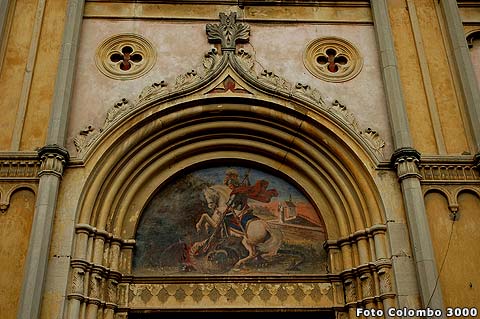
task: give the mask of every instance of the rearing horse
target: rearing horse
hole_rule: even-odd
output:
[[[235,224],[231,222],[234,212],[226,216],[226,228],[228,235],[230,235],[242,238],[242,243],[248,252],[248,256],[239,260],[233,267],[237,267],[254,258],[258,257],[275,256],[282,242],[280,231],[271,229],[266,222],[259,218],[250,214],[247,216],[241,216],[238,223]],[[215,229],[222,226],[224,214],[226,210],[230,209],[227,203],[230,197],[231,189],[224,185],[215,185],[205,189],[203,193],[209,208],[213,212],[211,216],[206,213],[203,213],[196,225],[198,233],[203,225],[207,231],[209,226]]]

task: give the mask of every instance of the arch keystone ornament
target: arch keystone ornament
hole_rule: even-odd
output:
[[[363,128],[344,104],[338,101],[327,101],[320,91],[304,83],[292,83],[272,71],[261,68],[251,53],[237,48],[236,43],[248,41],[249,27],[243,23],[236,23],[236,14],[220,14],[220,23],[207,25],[207,35],[210,41],[220,44],[221,50],[213,48],[204,55],[200,66],[181,75],[170,82],[159,80],[145,87],[135,98],[123,97],[111,106],[101,127],[86,126],[75,144],[78,151],[76,162],[85,170],[86,183],[80,194],[76,215],[75,242],[71,265],[71,284],[68,293],[68,319],[76,319],[86,313],[88,318],[128,318],[129,314],[163,310],[187,309],[278,308],[326,309],[338,312],[338,316],[354,318],[354,309],[366,305],[386,309],[395,305],[395,295],[389,287],[388,270],[393,269],[387,247],[385,209],[372,175],[377,164],[383,160],[383,141],[374,129]],[[256,224],[261,231],[279,230],[283,235],[263,238],[283,238],[264,262],[239,242],[222,241],[223,246],[213,254],[209,250],[209,237],[199,236],[206,226],[197,219],[210,220],[215,206],[221,213],[219,198],[229,199],[233,190],[225,185],[226,175],[233,176],[236,168],[242,178],[239,183],[251,178],[252,184],[243,186],[250,191],[247,203],[253,212],[263,212],[263,217],[239,221],[237,230]],[[150,228],[163,245],[149,246],[144,230]],[[151,220],[151,208],[159,209],[160,219]],[[273,266],[266,263],[279,254],[283,259]],[[229,266],[212,269],[208,263],[220,264],[229,262]],[[252,251],[268,248],[265,241],[257,244]],[[191,260],[204,257],[207,266]],[[206,253],[198,257],[199,248],[205,248]],[[311,260],[314,252],[323,259]],[[263,266],[253,269],[248,262]],[[317,242],[307,235],[316,234]],[[238,187],[234,179],[232,188]],[[271,198],[260,196],[269,193]]]

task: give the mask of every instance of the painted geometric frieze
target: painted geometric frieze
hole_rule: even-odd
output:
[[[323,114],[339,124],[349,131],[379,160],[383,160],[383,151],[385,143],[376,131],[370,128],[361,128],[355,118],[354,114],[347,110],[346,106],[337,101],[330,103],[326,102],[321,92],[307,84],[298,82],[294,84],[272,71],[263,69],[256,61],[253,55],[242,48],[236,48],[236,43],[248,41],[250,29],[245,23],[237,23],[235,14],[226,15],[222,13],[220,24],[207,24],[207,34],[209,41],[215,43],[219,42],[222,48],[221,53],[214,47],[204,55],[201,66],[178,76],[173,83],[161,80],[146,86],[140,93],[136,99],[121,99],[109,109],[102,127],[86,126],[75,139],[75,144],[78,157],[82,158],[105,133],[109,128],[113,128],[131,115],[145,109],[177,98],[195,94],[199,97],[211,96],[215,94],[222,94],[236,97],[247,94],[262,98],[260,92],[289,101],[303,105],[315,112]],[[222,83],[214,89],[209,88],[209,84],[218,80]],[[232,74],[238,74],[239,80],[228,79]]]
[[[332,283],[238,283],[222,282],[220,283],[197,283],[171,284],[167,283],[159,284],[130,284],[128,294],[128,306],[132,309],[151,308],[174,309],[180,308],[184,309],[233,308],[241,308],[245,309],[252,308],[325,308],[334,306]]]
[[[304,65],[311,74],[324,81],[331,82],[345,82],[357,76],[361,70],[363,65],[363,60],[354,45],[347,40],[336,37],[323,37],[313,40],[308,44],[304,53]]]

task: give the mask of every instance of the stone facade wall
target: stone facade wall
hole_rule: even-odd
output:
[[[180,307],[184,287],[193,299],[195,287],[207,287],[209,300],[223,289],[226,294],[224,283],[195,282],[179,288],[172,282],[130,281],[135,226],[148,199],[161,184],[183,169],[214,158],[242,159],[281,170],[296,179],[324,215],[329,237],[325,245],[330,265],[329,282],[307,283],[275,282],[275,296],[265,297],[266,285],[251,285],[255,305],[280,300],[277,293],[293,289],[289,300],[302,297],[315,305],[317,295],[323,308],[335,307],[339,318],[355,317],[354,309],[362,304],[367,307],[478,307],[478,237],[480,201],[480,77],[478,39],[480,15],[475,1],[394,0],[386,1],[277,1],[274,5],[249,1],[206,1],[201,3],[165,1],[6,0],[0,3],[0,128],[0,312],[3,318],[126,318],[129,308],[157,304],[152,296],[167,296],[163,303]],[[136,79],[113,79],[102,74],[95,64],[95,52],[103,40],[120,33],[139,34],[151,42],[157,57],[151,70]],[[306,45],[316,38],[328,36],[343,38],[354,45],[363,59],[362,71],[351,80],[334,83],[321,80],[310,73],[303,62]],[[249,39],[237,44],[219,78],[202,84],[210,69],[203,64],[229,54],[220,44],[209,43],[205,25],[219,23],[219,12],[236,12],[240,22],[250,25]],[[242,99],[227,89],[245,89],[254,99]],[[230,285],[237,295],[248,298],[244,285]],[[253,65],[251,71],[240,71],[239,62]],[[212,126],[229,136],[219,140]],[[217,114],[231,114],[232,123]],[[240,136],[235,126],[248,133]],[[203,113],[210,117],[201,124]]]

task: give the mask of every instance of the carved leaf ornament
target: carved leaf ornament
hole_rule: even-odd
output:
[[[169,100],[196,92],[218,78],[229,68],[234,70],[245,82],[253,87],[270,94],[305,104],[333,119],[347,129],[354,133],[378,160],[384,160],[383,149],[386,144],[376,131],[370,128],[361,129],[353,113],[347,110],[347,107],[336,100],[329,105],[326,104],[320,91],[308,85],[300,83],[293,84],[282,77],[269,70],[256,71],[257,63],[251,54],[242,49],[236,49],[236,44],[240,42],[247,42],[250,34],[250,26],[244,23],[237,23],[235,13],[226,14],[220,12],[220,24],[207,24],[206,29],[207,36],[210,43],[221,43],[221,55],[214,47],[205,54],[200,68],[191,70],[177,77],[172,86],[162,80],[146,86],[134,102],[124,98],[115,103],[107,112],[103,127],[97,129],[90,125],[80,132],[74,140],[77,151],[78,157],[83,157],[101,137],[107,131],[117,126],[122,120],[135,113],[150,106]]]
[[[220,24],[207,24],[206,27],[207,36],[210,43],[221,43],[222,51],[235,51],[236,43],[244,42],[248,42],[249,37],[250,33],[250,26],[244,23],[236,23],[236,14],[237,13],[233,12],[228,15],[224,13],[219,13],[220,20]]]

